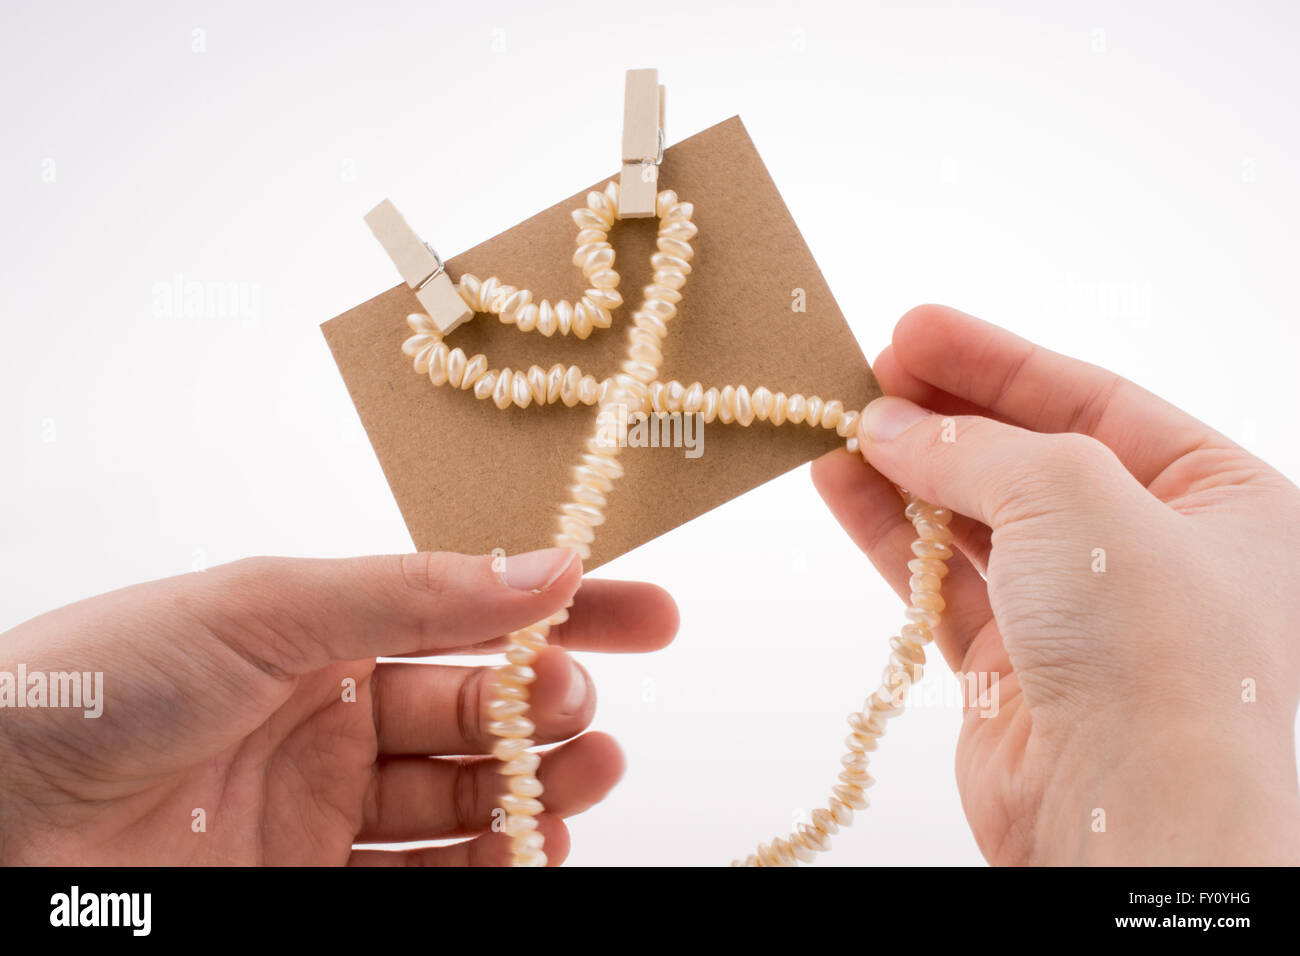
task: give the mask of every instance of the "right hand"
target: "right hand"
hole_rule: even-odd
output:
[[[908,595],[911,530],[894,485],[952,510],[957,547],[942,589],[948,605],[935,640],[954,671],[996,675],[1000,702],[995,717],[968,703],[957,749],[957,777],[966,813],[980,848],[992,863],[1300,864],[1300,796],[1297,791],[1294,723],[1300,692],[1300,561],[1300,491],[1282,475],[1205,425],[1113,373],[1048,351],[955,310],[925,305],[903,316],[874,370],[887,396],[870,405],[858,428],[863,459],[838,450],[815,463],[814,481],[837,518],[902,597]]]

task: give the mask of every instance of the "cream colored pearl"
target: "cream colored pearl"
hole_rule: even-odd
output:
[[[467,390],[472,389],[487,370],[487,358],[482,354],[477,354],[468,360],[462,374],[461,388]]]
[[[573,322],[574,310],[573,305],[566,300],[562,300],[554,306],[554,311],[557,327],[557,331],[562,335],[567,335],[571,333],[573,326]]]
[[[820,424],[820,420],[824,403],[820,397],[814,395],[808,398],[804,418],[807,424],[816,427]]]
[[[535,798],[506,793],[501,798],[501,807],[509,814],[535,816],[545,811],[543,805]]]
[[[538,304],[530,302],[522,306],[515,314],[515,323],[521,331],[528,332],[537,328],[540,309]]]
[[[675,305],[681,301],[682,295],[678,288],[652,283],[644,287],[643,294],[646,300],[654,299]]]
[[[541,796],[543,789],[542,785],[536,777],[527,775],[510,776],[507,786],[510,793],[518,796],[535,798]]]
[[[517,814],[507,816],[502,828],[507,835],[513,837],[523,836],[538,829],[539,825],[536,817]]]
[[[512,400],[514,372],[508,367],[500,371],[493,393],[494,404],[500,409],[504,409],[510,405]]]
[[[750,394],[745,385],[736,386],[734,395],[735,419],[742,427],[748,427],[753,421],[755,417]]]
[[[718,406],[719,394],[717,388],[710,388],[704,392],[702,404],[700,409],[705,423],[711,423],[716,419]]]
[[[657,240],[657,248],[666,255],[684,262],[689,262],[693,255],[693,250],[689,243],[677,238],[661,235]]]
[[[511,323],[515,322],[520,309],[532,302],[532,293],[525,289],[519,289],[504,301],[499,314],[500,320],[505,323]]]
[[[831,429],[836,428],[843,414],[843,406],[841,402],[837,400],[832,400],[826,402],[823,406],[820,418],[820,424],[822,428]]]
[[[462,349],[456,347],[448,355],[446,362],[447,381],[452,387],[460,388],[467,363],[467,357]]]
[[[505,738],[526,738],[531,736],[535,729],[533,722],[522,716],[517,716],[502,720],[494,720],[487,727],[488,732],[494,736]]]
[[[856,411],[850,411],[842,415],[836,427],[837,434],[841,437],[847,438],[856,434],[857,425],[860,413]]]
[[[869,799],[863,790],[859,787],[847,784],[841,784],[832,788],[833,794],[845,804],[855,810],[865,810],[869,805]]]
[[[735,401],[736,391],[733,386],[727,385],[720,391],[717,407],[717,419],[724,424],[728,424],[735,419]]]
[[[788,398],[784,392],[777,392],[773,397],[772,408],[767,419],[773,424],[778,426],[784,424],[788,418]]]
[[[488,707],[489,716],[495,721],[501,721],[525,714],[528,709],[527,701],[498,698],[491,701]]]
[[[476,311],[482,311],[482,306],[480,296],[481,282],[471,274],[464,274],[458,284],[458,289],[462,297],[470,308]]]
[[[442,343],[438,343],[430,353],[427,374],[432,384],[439,386],[446,384],[447,380],[446,361],[450,350]]]
[[[580,208],[575,210],[571,214],[572,218],[577,225],[579,229],[595,228],[596,229],[605,229],[609,226],[600,215],[588,208]]]
[[[683,411],[693,414],[699,412],[704,402],[704,389],[701,383],[697,381],[691,384],[686,390],[682,404]]]
[[[622,296],[613,288],[588,288],[584,294],[586,299],[597,306],[607,310],[617,309],[623,302]]]
[[[571,327],[574,335],[580,340],[584,340],[588,338],[594,328],[589,308],[581,299],[572,309]]]
[[[587,194],[587,207],[598,216],[607,228],[612,226],[616,219],[617,210],[608,196],[601,192],[593,191]]]
[[[691,273],[692,267],[686,259],[663,252],[657,252],[651,256],[651,265],[656,270],[656,274],[662,271],[675,271],[685,276]]]
[[[675,269],[657,269],[654,274],[654,284],[666,287],[672,290],[680,290],[686,281],[686,273]]]
[[[488,370],[477,381],[474,386],[474,394],[476,398],[481,400],[489,397],[493,394],[499,374],[497,370]]]
[[[612,269],[605,268],[594,271],[588,275],[588,279],[592,287],[599,290],[613,290],[620,284],[620,277],[618,273]]]
[[[555,316],[554,309],[549,300],[543,300],[539,307],[536,327],[538,332],[544,336],[549,337],[553,335],[557,329],[557,321]]]
[[[527,408],[532,402],[532,392],[525,373],[516,371],[513,375],[511,385],[511,399],[518,408]]]
[[[790,422],[798,424],[804,421],[807,411],[807,402],[802,394],[797,393],[790,396],[787,405],[787,417]]]
[[[676,239],[686,243],[698,233],[698,226],[686,220],[677,220],[662,226],[658,232],[661,237]]]
[[[579,401],[579,385],[583,377],[582,373],[579,367],[575,365],[570,365],[562,380],[561,393],[562,400],[567,407],[574,407]]]

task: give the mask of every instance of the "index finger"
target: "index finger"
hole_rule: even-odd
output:
[[[907,312],[895,327],[890,358],[877,370],[886,391],[948,413],[985,415],[1043,433],[1075,432],[1089,435],[1107,445],[1142,484],[1149,485],[1162,471],[1216,433],[1205,424],[1131,382],[1103,368],[1050,351],[1001,328],[951,308],[925,304]],[[953,408],[944,408],[933,393],[917,395],[918,385],[939,390],[956,401]]]

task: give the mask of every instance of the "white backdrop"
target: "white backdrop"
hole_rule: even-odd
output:
[[[409,550],[410,541],[317,324],[394,284],[396,275],[360,217],[386,194],[449,255],[487,238],[617,167],[624,69],[657,65],[667,86],[669,142],[740,113],[869,357],[877,354],[903,310],[924,300],[949,303],[1139,381],[1297,477],[1295,268],[1300,256],[1294,3],[1118,3],[496,3],[38,3],[7,0],[0,15],[0,209],[4,345],[0,353],[0,629],[84,595],[257,553],[322,556]],[[582,656],[602,695],[594,727],[615,733],[629,754],[629,773],[604,805],[572,821],[574,863],[717,863],[778,833],[822,794],[835,768],[846,714],[875,683],[902,606],[821,507],[804,467],[608,565],[599,574],[656,580],[680,600],[683,628],[672,648],[649,657]],[[876,758],[874,802],[827,863],[981,863],[960,810],[951,768],[958,717],[953,677],[938,663],[922,687],[930,702],[893,725]],[[178,280],[234,289],[189,316],[164,291]]]

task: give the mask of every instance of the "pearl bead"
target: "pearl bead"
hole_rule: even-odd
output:
[[[755,416],[749,391],[744,385],[739,385],[734,392],[735,420],[744,427],[748,427],[753,421]]]
[[[501,796],[501,806],[508,814],[534,816],[544,812],[544,808],[540,801],[532,797],[522,796],[511,793],[506,793]]]
[[[480,280],[471,274],[464,274],[458,284],[459,293],[469,307],[476,311],[482,311],[482,305],[479,293],[481,287]]]
[[[478,295],[478,306],[476,311],[489,311],[498,290],[499,284],[499,280],[495,277],[490,277],[482,281]]]
[[[805,415],[805,421],[811,426],[815,427],[819,426],[824,403],[822,399],[817,396],[812,396],[807,399]]]
[[[773,424],[778,426],[784,424],[788,418],[788,399],[784,392],[777,392],[773,397],[772,407],[767,419]]]
[[[720,391],[717,406],[717,419],[726,425],[735,419],[735,390],[733,386],[727,385]]]
[[[539,767],[541,758],[539,754],[531,751],[522,751],[502,763],[501,773],[508,775],[534,775]]]
[[[542,785],[536,777],[529,775],[518,775],[510,777],[507,785],[510,793],[518,796],[535,798],[541,796],[543,789]]]
[[[523,716],[516,716],[505,720],[492,721],[487,728],[488,732],[494,736],[506,738],[523,738],[530,737],[535,729],[533,722]]]
[[[804,421],[807,410],[807,403],[804,397],[797,393],[789,397],[787,405],[787,417],[790,422],[797,424]]]
[[[863,790],[855,785],[841,784],[832,788],[832,793],[845,804],[855,810],[865,810],[869,805],[869,799]]]
[[[613,288],[589,288],[584,294],[585,298],[598,307],[609,310],[615,309],[622,305],[623,301],[621,295]]]
[[[666,255],[680,261],[687,262],[693,257],[693,250],[689,243],[677,238],[661,235],[657,241],[657,248]]]
[[[534,303],[527,303],[520,308],[515,314],[515,323],[520,330],[526,332],[532,331],[537,328],[540,310],[538,305]]]
[[[430,352],[427,374],[430,380],[434,385],[439,386],[446,384],[447,380],[446,362],[449,351],[445,344],[440,343]]]
[[[572,218],[580,229],[592,228],[599,229],[605,229],[610,225],[600,215],[588,208],[579,208],[571,213]]]
[[[545,405],[548,391],[547,373],[538,366],[534,365],[529,368],[526,377],[526,382],[532,401]]]
[[[460,388],[467,363],[467,356],[461,348],[455,348],[448,355],[446,362],[447,381],[452,387]]]
[[[544,336],[549,337],[555,333],[558,326],[553,307],[549,300],[543,300],[538,311],[536,328],[538,332]]]
[[[856,411],[851,411],[842,415],[839,422],[836,427],[836,433],[841,437],[847,438],[856,434],[857,425],[860,413]]]
[[[487,371],[487,358],[482,354],[477,354],[469,359],[463,372],[461,387],[466,390],[472,389]]]
[[[912,543],[911,550],[916,557],[923,558],[936,558],[944,560],[951,558],[953,553],[949,547],[942,542],[919,539]]]
[[[503,828],[503,832],[512,837],[523,836],[537,830],[539,826],[536,816],[516,815],[507,815]]]
[[[562,335],[568,335],[572,331],[574,311],[572,304],[566,300],[562,300],[554,305],[554,311],[557,327],[557,331]]]
[[[823,406],[820,418],[820,424],[822,428],[831,429],[836,428],[843,414],[843,406],[841,402],[837,400],[832,400],[825,403]]]

